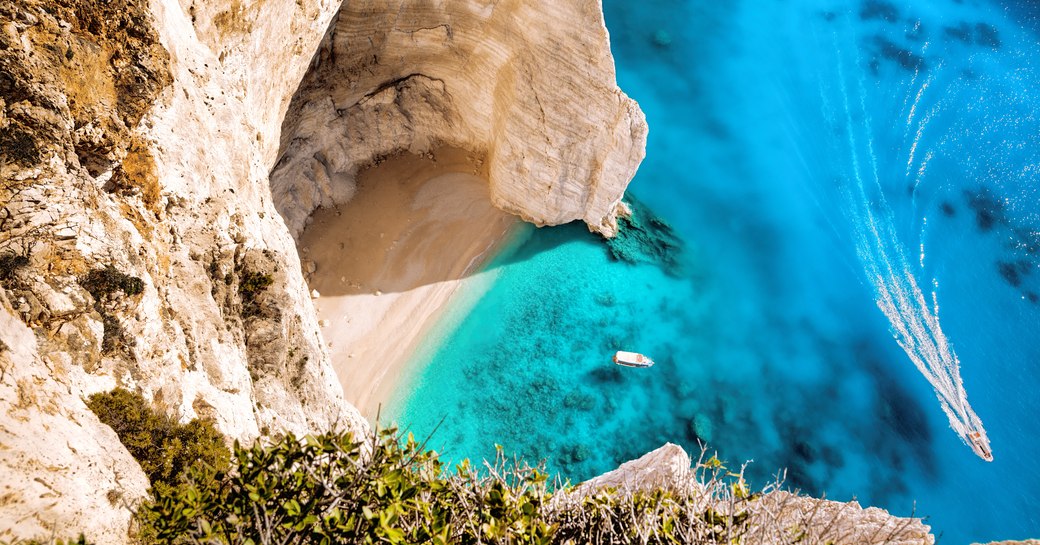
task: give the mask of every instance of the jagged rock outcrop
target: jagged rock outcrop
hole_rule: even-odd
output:
[[[592,230],[611,237],[615,232],[618,203],[644,155],[647,128],[640,108],[618,88],[599,0],[541,1],[511,0],[507,1],[465,0],[442,3],[379,0],[345,3],[322,44],[311,69],[294,98],[282,132],[282,154],[270,180],[276,205],[294,234],[298,236],[314,208],[344,202],[353,195],[357,170],[386,156],[406,150],[419,155],[443,144],[483,155],[494,205],[533,223],[555,225],[581,218]]]
[[[691,459],[682,447],[670,442],[636,459],[624,463],[616,469],[588,480],[575,487],[570,493],[578,497],[592,495],[601,490],[611,488],[629,492],[648,491],[657,488],[672,488],[691,478]]]
[[[557,509],[575,508],[587,497],[609,489],[624,493],[650,492],[656,490],[664,490],[686,499],[695,517],[711,513],[722,522],[733,520],[742,521],[729,531],[738,532],[745,543],[853,543],[859,545],[934,545],[935,539],[921,519],[896,517],[881,509],[872,507],[863,508],[855,501],[845,503],[802,496],[778,489],[771,489],[762,494],[739,496],[734,500],[730,481],[713,478],[710,467],[691,468],[691,458],[679,445],[667,444],[635,460],[624,463],[617,469],[581,483],[565,496],[552,498],[553,507]]]

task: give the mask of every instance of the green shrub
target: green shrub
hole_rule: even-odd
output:
[[[112,427],[152,480],[152,498],[137,509],[138,541],[158,544],[299,545],[428,543],[433,544],[563,544],[608,543],[746,545],[785,543],[926,543],[926,530],[907,518],[893,526],[886,522],[883,533],[869,520],[861,528],[845,514],[845,506],[801,497],[769,487],[764,493],[751,493],[740,473],[729,472],[716,457],[701,458],[688,476],[650,490],[584,489],[548,482],[547,474],[520,461],[508,462],[498,447],[496,460],[478,471],[465,461],[448,471],[435,452],[389,428],[358,440],[349,433],[329,433],[301,438],[289,435],[266,445],[258,441],[246,448],[235,442],[232,461],[213,425],[197,420],[183,426],[153,410],[141,396],[120,389],[90,397],[88,404],[101,420]]]
[[[608,489],[586,496],[572,496],[570,487],[550,487],[545,472],[517,461],[507,462],[499,448],[497,460],[483,471],[474,470],[467,461],[448,471],[435,453],[388,428],[361,442],[348,433],[331,433],[299,439],[290,435],[269,446],[234,447],[234,461],[228,471],[197,467],[183,486],[157,491],[153,500],[138,512],[147,536],[158,543],[299,544],[364,543],[488,543],[531,544],[568,543],[735,543],[748,528],[746,506],[759,497],[728,492],[744,486],[738,474],[725,481],[721,464],[697,466],[710,471],[708,486],[692,480],[684,486],[634,494]],[[554,494],[562,494],[554,507]]]
[[[183,482],[190,468],[214,468],[222,470],[227,468],[230,454],[221,435],[209,421],[196,419],[182,426],[173,418],[154,409],[140,394],[118,388],[110,392],[98,393],[90,396],[87,405],[103,423],[113,428],[122,443],[142,467],[156,493],[167,493]]]
[[[301,438],[290,435],[267,445],[257,442],[248,448],[235,443],[231,465],[195,463],[176,486],[152,486],[153,498],[138,509],[139,539],[146,544],[276,544],[321,545],[363,543],[571,544],[606,543],[749,545],[784,543],[909,543],[925,541],[926,533],[909,519],[880,533],[869,524],[860,529],[844,515],[844,507],[831,508],[770,487],[763,493],[750,493],[741,473],[731,473],[714,457],[697,463],[688,477],[649,491],[628,491],[609,488],[585,490],[555,483],[551,487],[544,472],[518,461],[508,462],[499,447],[496,460],[477,472],[467,460],[448,471],[433,451],[427,450],[409,435],[404,439],[392,428],[358,440],[349,433],[329,433]],[[124,400],[114,406],[125,420],[140,420],[141,404]],[[123,433],[139,451],[148,437]]]
[[[117,317],[109,311],[105,304],[107,296],[120,291],[129,297],[143,293],[144,283],[142,279],[121,272],[111,265],[104,268],[92,270],[78,280],[80,285],[91,294],[94,299],[94,309],[101,315],[103,327],[102,350],[103,354],[114,354],[126,350],[126,337],[122,326]]]
[[[273,278],[270,274],[247,271],[241,275],[238,291],[242,301],[242,317],[247,318],[261,314],[262,310],[257,299],[260,294],[273,284]]]
[[[90,293],[96,301],[100,302],[108,295],[120,291],[129,296],[137,295],[143,292],[144,284],[142,279],[128,275],[119,271],[114,267],[110,265],[104,268],[92,270],[79,280],[80,285]]]
[[[155,493],[155,500],[141,509],[140,516],[152,539],[159,543],[200,542],[213,543],[430,543],[483,542],[550,543],[551,527],[537,517],[545,498],[545,474],[533,469],[517,470],[511,483],[504,479],[482,479],[465,464],[451,477],[446,476],[436,453],[422,449],[410,436],[402,443],[394,430],[383,430],[365,446],[348,433],[331,433],[299,439],[291,435],[270,446],[235,447],[231,471],[200,468],[193,471],[187,485]]]

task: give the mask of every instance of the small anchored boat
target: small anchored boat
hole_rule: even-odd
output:
[[[654,365],[654,361],[650,358],[642,354],[624,351],[617,351],[613,358],[613,362],[618,365],[637,368],[646,368]]]
[[[972,450],[980,457],[987,462],[993,462],[993,456],[989,446],[988,438],[986,438],[978,431],[973,431],[968,434],[968,436]]]

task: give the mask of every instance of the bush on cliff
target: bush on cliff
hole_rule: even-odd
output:
[[[405,439],[391,428],[359,441],[348,433],[330,433],[302,438],[289,435],[271,445],[236,446],[230,470],[196,467],[181,487],[157,490],[153,500],[138,513],[149,539],[158,543],[299,544],[363,543],[528,543],[730,543],[748,530],[747,505],[759,497],[747,493],[739,478],[721,486],[724,467],[703,465],[712,484],[631,494],[610,489],[586,496],[571,496],[571,489],[550,486],[545,472],[517,461],[508,462],[500,449],[497,461],[478,471],[465,462],[448,471],[435,453],[418,444],[410,434]]]
[[[155,410],[142,395],[118,388],[112,391],[94,394],[87,400],[87,405],[105,425],[112,427],[122,443],[141,466],[147,476],[156,494],[169,494],[182,483],[190,470],[211,467],[223,470],[228,467],[230,453],[224,443],[224,438],[209,421],[196,419],[181,425],[172,417]]]
[[[514,468],[501,478],[479,475],[464,463],[452,477],[446,477],[436,452],[423,449],[411,436],[402,441],[395,430],[382,430],[366,441],[356,441],[350,433],[331,433],[299,439],[290,435],[272,445],[234,446],[234,463],[229,472],[204,467],[194,471],[185,486],[159,494],[141,510],[141,518],[159,543],[201,542],[226,543],[429,543],[486,542],[551,543],[552,528],[538,514],[546,497],[545,474],[533,468]]]
[[[781,543],[927,543],[927,527],[918,528],[912,519],[895,519],[881,527],[857,527],[845,505],[803,498],[784,492],[751,493],[740,473],[730,473],[714,456],[697,463],[689,477],[659,488],[635,492],[606,488],[581,492],[559,483],[550,484],[546,473],[517,460],[508,461],[499,448],[496,460],[477,470],[466,461],[449,470],[436,453],[388,428],[362,438],[335,432],[298,438],[290,434],[266,444],[259,441],[248,447],[235,443],[230,463],[220,437],[211,424],[197,421],[181,426],[156,412],[138,395],[120,390],[93,396],[88,404],[113,428],[152,480],[152,498],[137,509],[138,539],[145,544],[341,544],[467,543],[536,544],[632,543],[764,544]]]

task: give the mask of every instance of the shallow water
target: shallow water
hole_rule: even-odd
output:
[[[829,2],[823,0],[732,2],[657,0],[639,3],[606,1],[605,8],[621,86],[642,105],[651,127],[648,155],[629,191],[672,225],[684,242],[678,273],[650,263],[612,262],[603,243],[577,224],[539,231],[488,267],[495,284],[456,327],[431,343],[390,417],[425,435],[451,459],[489,457],[496,442],[577,482],[670,441],[695,451],[700,440],[733,465],[749,459],[751,480],[763,485],[786,467],[786,485],[841,500],[856,498],[903,515],[927,516],[942,544],[1040,537],[1040,466],[1034,461],[1040,430],[1040,357],[1040,196],[1038,192],[1040,84],[1037,9],[969,0]],[[953,430],[932,388],[893,337],[893,324],[876,303],[885,284],[905,285],[912,276],[958,358],[966,396],[986,427],[996,460],[990,465],[977,458]],[[644,351],[659,362],[652,369],[623,369],[609,363],[616,349]],[[893,257],[896,268],[878,267],[877,252]]]

